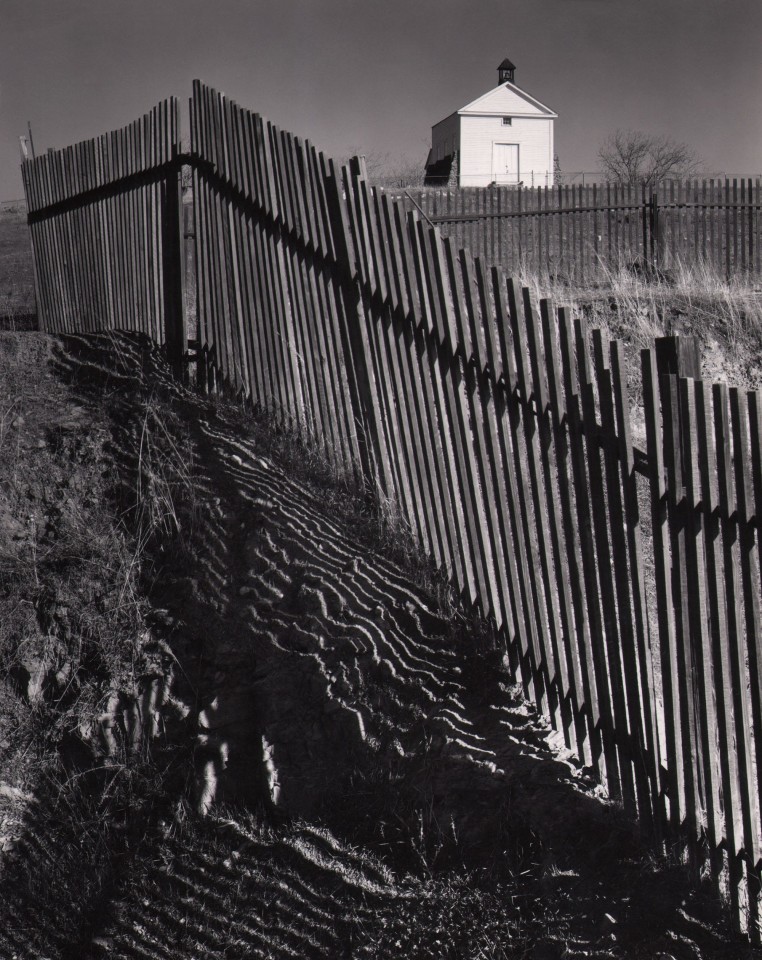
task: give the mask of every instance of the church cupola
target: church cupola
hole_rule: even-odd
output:
[[[501,62],[498,68],[499,78],[499,84],[502,84],[506,82],[514,82],[515,65],[507,58]]]

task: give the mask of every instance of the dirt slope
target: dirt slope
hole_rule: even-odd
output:
[[[0,204],[0,330],[28,330],[36,328],[36,311],[30,231],[26,221],[26,207],[22,201],[17,204]]]
[[[689,891],[680,864],[651,855],[634,830],[563,751],[511,682],[504,656],[484,624],[472,623],[418,584],[419,574],[379,556],[359,513],[339,513],[337,491],[298,480],[295,461],[277,463],[268,453],[272,438],[234,407],[203,402],[172,384],[155,350],[128,338],[46,338],[8,335],[0,340],[3,370],[13,370],[15,464],[0,484],[0,529],[24,557],[24,569],[6,563],[0,618],[19,597],[12,585],[29,570],[31,543],[24,518],[63,498],[84,530],[108,529],[111,539],[93,536],[53,569],[39,568],[29,594],[37,634],[56,640],[56,657],[28,657],[27,674],[4,688],[3,724],[25,729],[39,716],[49,733],[26,737],[40,756],[30,773],[18,753],[0,757],[0,821],[11,840],[0,861],[0,957],[408,957],[445,958],[562,957],[750,957],[729,938],[707,891]],[[105,624],[90,633],[104,639],[104,663],[74,662],[77,637],[91,607],[126,639],[115,654]],[[83,569],[99,571],[92,590],[59,591],[54,620],[40,618],[39,591],[55,576],[86,587]],[[47,556],[69,528],[35,518],[36,549]],[[125,587],[110,601],[106,558],[113,555],[134,602],[124,623]],[[61,692],[69,669],[93,706],[73,714]],[[31,479],[44,467],[52,477],[42,500]],[[49,693],[35,694],[32,673]]]

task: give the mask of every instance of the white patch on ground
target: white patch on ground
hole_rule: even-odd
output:
[[[262,750],[267,779],[270,798],[273,805],[277,806],[280,795],[280,787],[277,770],[274,759],[274,746],[268,742],[264,735],[262,737]]]

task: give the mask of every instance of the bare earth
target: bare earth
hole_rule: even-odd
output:
[[[357,504],[325,483],[307,482],[294,446],[289,460],[274,460],[267,431],[236,407],[203,400],[173,385],[154,348],[126,337],[55,340],[36,334],[4,334],[0,344],[0,620],[25,625],[0,635],[10,664],[0,698],[0,956],[23,958],[361,958],[752,957],[750,949],[732,941],[710,890],[689,888],[679,856],[657,857],[524,700],[507,671],[507,659],[486,624],[469,621],[419,567],[399,565],[379,554]],[[108,578],[94,532],[46,568],[74,515],[83,531],[110,523],[126,559],[120,581],[136,591],[131,665],[120,672],[76,656],[77,628],[91,605],[119,619],[127,591],[83,588]],[[41,601],[49,576],[62,578],[76,551],[77,572],[60,585],[52,608]],[[76,677],[91,706],[76,715],[65,695]]]

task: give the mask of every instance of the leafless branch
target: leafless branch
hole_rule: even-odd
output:
[[[617,183],[654,185],[668,177],[685,177],[694,174],[699,166],[699,160],[694,150],[686,144],[665,136],[650,135],[637,131],[626,131],[618,130],[599,147],[598,156],[602,170],[610,181]]]

